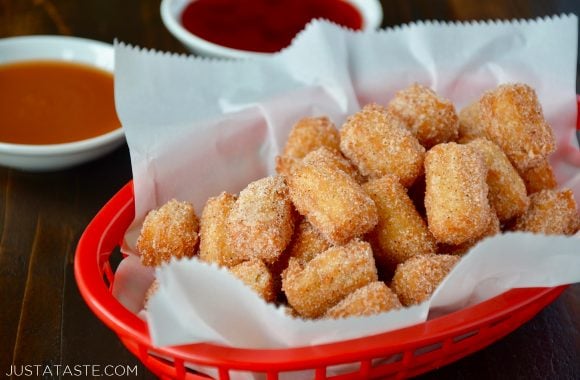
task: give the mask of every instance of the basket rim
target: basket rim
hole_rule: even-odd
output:
[[[356,352],[360,358],[369,358],[401,352],[414,347],[432,344],[450,336],[458,336],[472,331],[482,324],[503,320],[516,310],[545,298],[558,296],[568,285],[551,288],[527,288],[513,289],[476,305],[425,322],[389,332],[332,343],[291,348],[257,349],[231,347],[212,343],[199,343],[177,346],[153,347],[146,323],[122,305],[111,293],[104,282],[99,264],[99,254],[104,234],[123,210],[134,212],[133,180],[131,180],[118,191],[100,210],[86,228],[79,241],[75,254],[75,277],[82,297],[97,317],[120,336],[128,338],[156,353],[163,354],[205,365],[236,365],[240,368],[247,367],[249,362],[264,366],[275,364],[282,370],[293,370],[292,362],[299,358],[301,366],[308,365],[318,366],[321,360],[340,363],[345,354]]]

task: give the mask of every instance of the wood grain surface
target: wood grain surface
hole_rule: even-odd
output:
[[[0,167],[0,376],[5,376],[11,365],[38,364],[82,365],[87,364],[138,365],[137,378],[146,379],[155,378],[127,351],[114,334],[90,312],[78,292],[73,273],[74,250],[84,228],[104,203],[132,177],[128,150],[125,146],[103,158],[72,169],[49,173],[27,173]],[[580,285],[573,285],[562,296],[528,323],[498,342],[464,359],[425,375],[423,379],[580,379]],[[159,14],[159,0],[0,0],[0,37],[37,34],[55,34],[76,36],[111,42],[116,39],[149,48],[181,53],[186,51],[163,27]],[[568,12],[579,13],[580,5],[578,1],[499,1],[470,1],[458,0],[438,1],[384,0],[383,5],[385,14],[384,27],[423,19],[455,20],[525,18]]]

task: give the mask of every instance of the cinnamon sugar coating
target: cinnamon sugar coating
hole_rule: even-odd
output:
[[[283,156],[298,158],[303,158],[310,152],[315,150],[321,147],[325,147],[332,151],[339,152],[340,137],[339,133],[332,121],[327,117],[306,117],[301,119],[295,124],[290,132],[284,149]]]
[[[530,205],[526,213],[517,219],[513,229],[517,231],[527,231],[537,233],[543,233],[548,235],[557,234],[571,235],[577,232],[579,226],[578,222],[580,219],[572,190],[568,189],[563,189],[559,191],[553,190],[545,190],[535,193],[530,196]]]
[[[141,256],[141,262],[147,266],[158,266],[174,257],[176,258],[191,257],[195,255],[198,239],[199,222],[192,205],[187,202],[181,202],[173,199],[155,210],[151,210],[145,217],[136,245],[137,250]]]
[[[544,118],[541,106],[535,92],[530,86],[523,84],[505,84],[486,92],[480,100],[480,114],[487,137],[498,145],[505,153],[513,164],[520,172],[538,165],[548,157],[555,149],[555,139],[551,128]]]
[[[390,101],[387,107],[390,112],[399,118],[414,135],[425,148],[429,148],[440,143],[455,141],[458,136],[459,122],[454,106],[450,101],[439,96],[430,88],[415,83],[410,86],[396,93],[395,97]]]
[[[484,138],[478,138],[466,144],[481,153],[488,169],[486,181],[489,188],[488,198],[491,206],[495,211],[500,222],[505,222],[524,213],[527,209],[529,202],[525,185],[522,179],[507,157],[499,147],[494,143]]]
[[[282,275],[282,288],[285,293],[291,307],[303,317],[310,318],[317,318],[323,315],[330,308],[335,305],[353,291],[367,284],[378,280],[377,272],[370,245],[366,242],[355,239],[345,245],[332,247],[318,255],[303,266],[298,260],[291,259],[287,268]]]
[[[401,308],[402,306],[397,296],[384,282],[376,281],[360,288],[351,293],[325,313],[325,317],[337,319],[352,316],[367,316],[395,309]]]
[[[429,229],[439,243],[443,243],[457,245],[480,236],[488,226],[491,215],[491,210],[488,199],[488,187],[486,182],[487,170],[485,163],[480,153],[468,146],[455,143],[438,144],[426,153],[425,170],[426,185],[425,204]]]
[[[408,306],[421,303],[429,298],[437,287],[461,258],[457,256],[437,254],[435,255],[417,255],[398,266],[395,272],[391,285],[392,290],[396,293],[399,299],[404,306]]]
[[[275,263],[290,241],[294,227],[294,214],[292,204],[288,196],[288,189],[282,177],[276,176],[263,178],[249,184],[245,189],[241,191],[228,216],[226,224],[228,244],[234,255],[247,260],[259,259],[268,264]]]
[[[341,139],[340,146],[342,153],[355,164],[362,175],[372,178],[377,178],[387,174],[395,174],[404,186],[409,187],[422,172],[425,149],[407,128],[404,123],[385,108],[376,104],[369,104],[354,115],[350,116],[340,132]]]
[[[344,244],[356,236],[360,236],[371,230],[377,223],[377,212],[375,204],[356,181],[348,174],[332,165],[328,165],[325,161],[314,158],[309,158],[310,155],[295,167],[287,178],[290,197],[299,213],[305,217],[328,241],[334,244]]]
[[[394,175],[388,175],[370,181],[362,186],[376,204],[378,212],[378,224],[372,232],[372,239],[377,245],[373,247],[377,264],[380,268],[390,272],[394,271],[396,265],[417,254],[435,253],[436,246],[435,240],[423,219],[416,210],[405,189]]]
[[[228,216],[236,201],[236,197],[223,191],[219,196],[208,199],[202,213],[200,221],[200,241],[199,258],[204,261],[216,263],[221,266],[229,267],[241,263],[244,259],[232,251],[229,246],[227,236],[228,232],[226,226]]]
[[[276,294],[274,280],[267,266],[261,261],[253,258],[252,260],[246,261],[234,266],[229,269],[231,273],[251,288],[262,298],[267,302],[273,302],[276,298]]]

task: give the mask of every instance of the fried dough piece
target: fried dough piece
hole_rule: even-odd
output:
[[[395,96],[388,104],[387,109],[393,114],[403,121],[406,126],[414,135],[424,147],[428,149],[435,145],[456,140],[458,136],[459,120],[454,106],[449,100],[441,98],[430,88],[415,83],[405,89],[397,92]]]
[[[544,190],[555,189],[557,186],[557,182],[552,167],[547,159],[536,166],[532,168],[519,172],[526,186],[527,192],[529,195]]]
[[[303,158],[309,153],[321,147],[325,147],[332,151],[340,152],[340,136],[338,131],[332,121],[327,117],[306,117],[301,119],[295,124],[290,132],[283,152],[283,156],[298,158]]]
[[[525,185],[522,179],[517,172],[499,146],[492,142],[484,138],[478,138],[466,144],[481,153],[488,169],[486,182],[489,188],[488,198],[491,206],[495,211],[500,222],[505,222],[515,217],[522,215],[527,209],[529,202]]]
[[[466,143],[475,139],[486,137],[485,131],[482,122],[480,115],[479,101],[475,101],[461,110],[458,115],[459,121],[458,142]]]
[[[275,167],[276,173],[282,176],[287,177],[291,172],[295,166],[301,162],[301,159],[296,158],[288,156],[275,156]]]
[[[199,258],[204,261],[216,263],[221,266],[230,267],[240,263],[245,260],[238,255],[235,255],[228,245],[226,222],[229,214],[236,201],[236,197],[223,191],[219,196],[208,199],[202,213],[200,221],[200,243]]]
[[[361,174],[370,178],[377,178],[390,173],[396,175],[404,186],[409,187],[422,172],[425,149],[407,128],[403,122],[383,107],[376,104],[369,104],[348,119],[340,132],[341,139],[340,146],[342,153],[355,164]]]
[[[365,179],[353,164],[338,151],[334,151],[330,150],[325,147],[321,147],[311,152],[306,156],[304,157],[304,161],[317,164],[318,165],[326,165],[343,171],[351,176],[358,183],[363,183]],[[299,159],[287,156],[276,156],[276,172],[281,175],[287,177],[296,165],[297,165],[302,161]]]
[[[478,237],[458,245],[440,244],[438,246],[437,252],[441,254],[463,255],[466,253],[481,240],[487,237],[490,237],[495,235],[501,233],[501,225],[496,213],[492,211],[491,215],[490,222],[488,226],[481,236]]]
[[[399,299],[404,306],[408,306],[421,303],[429,298],[437,287],[461,258],[457,256],[437,254],[435,255],[417,255],[398,266],[395,272],[391,285],[392,290],[396,293]]]
[[[437,145],[427,152],[425,160],[425,171],[426,185],[425,204],[429,229],[438,242],[455,245],[461,244],[482,235],[489,224],[489,220],[492,212],[488,200],[487,169],[481,154],[468,146],[455,143],[446,143]]]
[[[402,306],[396,294],[382,281],[378,281],[370,283],[356,290],[348,295],[341,301],[326,312],[324,317],[338,319],[353,316],[367,316],[395,309],[401,308]]]
[[[143,265],[150,266],[158,266],[165,262],[169,262],[172,257],[179,258],[195,256],[198,239],[199,222],[192,204],[185,202],[181,202],[173,199],[155,210],[151,210],[145,217],[136,245],[137,250],[140,254]]]
[[[506,84],[486,92],[480,100],[480,114],[487,137],[498,145],[505,153],[516,168],[520,172],[538,165],[548,157],[555,149],[555,139],[551,128],[544,119],[541,106],[535,92],[530,86],[523,84]]]
[[[292,205],[288,196],[288,189],[282,177],[277,176],[263,178],[249,184],[245,189],[241,191],[228,216],[226,224],[227,234],[227,242],[234,255],[249,260],[254,258],[260,259],[269,264],[275,263],[290,241],[293,233],[294,225],[294,214]]]
[[[293,238],[288,248],[290,257],[296,259],[303,265],[308,262],[320,253],[327,250],[331,245],[312,224],[305,219],[303,219],[296,227]]]
[[[394,175],[387,175],[380,178],[371,180],[362,186],[376,204],[378,213],[378,224],[371,233],[378,247],[374,248],[375,259],[378,266],[387,271],[393,272],[397,264],[404,262],[409,258],[417,254],[435,253],[436,246],[435,240],[422,217],[420,216],[408,195],[406,190]]]
[[[287,179],[290,197],[299,213],[305,217],[331,243],[339,245],[344,244],[356,236],[360,236],[371,230],[377,223],[377,212],[375,204],[354,179],[343,171],[332,166],[318,161],[307,156],[304,161],[296,165]]]
[[[537,233],[543,233],[549,235],[559,234],[570,235],[574,234],[579,228],[578,224],[579,216],[573,192],[569,189],[563,189],[559,191],[553,190],[545,190],[535,193],[530,196],[530,205],[526,213],[517,219],[513,229],[517,231],[527,231]]]
[[[254,259],[246,261],[234,266],[229,269],[231,273],[251,288],[262,298],[267,302],[273,302],[276,298],[276,292],[273,278],[267,266],[261,261],[261,260]]]
[[[329,309],[353,291],[373,281],[377,281],[378,277],[371,247],[369,243],[355,239],[346,245],[332,247],[319,254],[305,265],[301,265],[298,260],[291,259],[288,268],[282,273],[282,288],[285,293],[289,303],[302,317],[311,318],[317,318],[323,315]]]
[[[339,152],[327,150],[324,146],[311,152],[306,156],[304,158],[304,162],[316,165],[322,165],[330,168],[342,170],[353,178],[359,184],[365,182],[364,178],[353,164]]]

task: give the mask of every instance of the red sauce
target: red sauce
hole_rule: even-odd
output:
[[[362,18],[358,10],[344,0],[198,0],[190,3],[182,13],[182,22],[185,28],[200,38],[220,45],[237,49],[261,52],[276,52],[289,45],[296,34],[303,29],[308,22],[315,18],[322,18],[355,30],[362,29]]]

